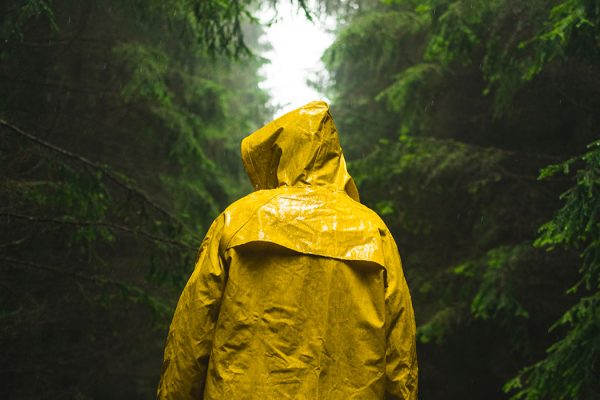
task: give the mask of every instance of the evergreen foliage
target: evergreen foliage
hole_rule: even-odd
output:
[[[597,311],[598,265],[598,162],[597,144],[584,147],[598,139],[600,123],[596,110],[600,109],[599,6],[594,0],[539,1],[394,0],[372,5],[351,16],[323,57],[332,77],[325,87],[333,101],[353,174],[357,179],[362,198],[383,216],[398,240],[415,304],[420,345],[421,391],[422,398],[457,398],[598,399],[599,315]],[[560,172],[575,171],[575,186]]]
[[[600,392],[600,385],[597,378],[599,371],[597,366],[600,355],[600,203],[598,199],[600,195],[600,142],[594,142],[587,153],[560,164],[549,166],[542,170],[541,177],[546,179],[562,171],[568,174],[572,164],[579,162],[584,163],[576,172],[575,185],[561,195],[564,204],[555,214],[552,219],[541,227],[539,236],[535,242],[536,246],[546,248],[551,251],[558,247],[574,248],[578,251],[581,261],[580,278],[568,291],[572,293],[580,293],[581,297],[550,329],[565,329],[564,336],[548,348],[546,358],[522,370],[520,375],[505,385],[506,390],[517,389],[516,399],[571,398],[596,398]]]
[[[0,398],[152,398],[159,374],[165,334],[175,301],[192,267],[199,243],[213,218],[233,199],[249,189],[238,155],[239,140],[270,117],[266,94],[258,88],[258,69],[264,61],[249,53],[246,46],[257,46],[260,27],[247,24],[253,21],[249,1],[151,1],[119,2],[15,0],[0,5],[0,168],[3,172],[0,181],[0,250],[2,290],[0,296],[1,344],[6,351],[2,358]]]

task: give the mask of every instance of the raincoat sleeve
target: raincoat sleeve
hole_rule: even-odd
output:
[[[194,270],[179,299],[170,328],[165,348],[164,360],[156,399],[165,400],[202,399],[206,375],[212,343],[213,335],[218,315],[221,298],[225,283],[225,264],[219,252],[219,244],[222,233],[223,225],[221,216],[212,225],[202,243]]]
[[[386,303],[386,332],[387,336],[386,353],[386,400],[416,400],[418,385],[418,369],[416,351],[416,328],[410,293],[403,272],[400,257],[395,243],[389,232],[385,246],[386,250],[387,284],[385,299]]]

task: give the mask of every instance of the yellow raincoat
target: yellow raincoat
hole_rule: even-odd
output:
[[[178,303],[167,340],[162,374],[158,390],[158,399],[340,399],[417,399],[417,363],[415,347],[415,326],[412,305],[395,242],[385,225],[373,211],[360,204],[356,187],[347,170],[335,127],[325,102],[312,102],[273,121],[242,141],[242,159],[256,191],[231,205],[215,220],[202,243],[198,261]]]

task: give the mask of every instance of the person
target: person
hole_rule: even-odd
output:
[[[417,365],[413,308],[395,242],[386,226],[375,213],[360,203],[357,189],[347,170],[335,126],[326,102],[312,102],[269,123],[242,141],[242,159],[255,191],[231,205],[214,221],[201,245],[195,268],[179,299],[168,335],[157,398],[162,399],[417,399]]]

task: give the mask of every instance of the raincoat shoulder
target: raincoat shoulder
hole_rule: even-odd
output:
[[[222,242],[223,250],[256,242],[267,242],[287,248],[300,253],[345,260],[365,261],[375,263],[385,268],[384,239],[390,236],[387,228],[381,219],[370,209],[349,197],[346,192],[315,188],[305,188],[283,187],[277,189],[257,191],[239,200],[226,209],[223,214],[224,228]]]

